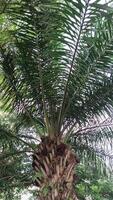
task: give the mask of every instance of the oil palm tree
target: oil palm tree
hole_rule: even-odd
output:
[[[77,199],[73,189],[73,184],[75,180],[75,167],[79,161],[75,153],[69,144],[69,140],[78,140],[79,137],[84,147],[87,142],[92,143],[105,137],[112,138],[112,132],[105,131],[105,128],[112,124],[100,119],[107,116],[111,116],[112,111],[113,89],[113,55],[113,13],[108,3],[102,5],[99,0],[91,1],[93,0],[26,0],[10,1],[4,1],[1,6],[1,20],[3,24],[1,34],[1,91],[5,109],[15,110],[16,113],[21,114],[28,118],[39,138],[40,142],[37,146],[33,155],[33,168],[36,173],[35,178],[35,183],[38,189],[38,199],[43,200],[62,200]],[[96,127],[100,131],[95,131]],[[89,131],[91,129],[94,131]]]

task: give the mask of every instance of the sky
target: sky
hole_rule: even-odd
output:
[[[23,196],[22,194],[21,200],[28,200],[30,196],[28,194],[26,195],[25,193]]]
[[[31,196],[32,195],[28,193],[26,194],[25,192],[23,195],[22,193],[21,200],[29,200],[29,199]]]

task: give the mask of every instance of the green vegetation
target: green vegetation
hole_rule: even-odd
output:
[[[37,0],[2,0],[0,3],[0,93],[0,175],[0,200],[20,199],[20,194],[25,188],[29,191],[35,181],[38,186],[39,192],[39,199],[50,200],[52,195],[56,195],[57,200],[74,199],[76,193],[80,200],[85,200],[88,196],[93,200],[110,200],[113,196],[113,180],[110,176],[111,170],[106,165],[104,159],[109,157],[102,149],[102,145],[111,146],[113,138],[113,119],[112,121],[113,106],[113,11],[110,3],[101,4],[99,0]],[[38,192],[34,191],[34,200]],[[75,168],[80,159],[80,164]],[[59,169],[61,172],[59,179]],[[48,181],[50,187],[48,188]]]
[[[84,200],[89,197],[89,199],[94,200],[112,200],[113,196],[113,177],[100,176],[96,170],[92,170],[91,172],[91,168],[88,168],[86,171],[83,165],[82,165],[80,166],[79,167],[78,173],[79,175],[78,182],[76,188],[77,193],[78,191],[78,196],[80,200]]]

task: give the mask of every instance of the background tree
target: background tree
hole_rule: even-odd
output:
[[[88,155],[95,155],[90,144],[97,144],[106,138],[111,139],[113,135],[112,132],[112,124],[105,119],[112,116],[113,82],[112,68],[113,60],[112,56],[113,46],[113,20],[112,9],[110,9],[109,4],[101,5],[99,1],[81,0],[82,1],[54,0],[49,0],[45,2],[42,0],[17,1],[6,1],[1,3],[1,19],[2,25],[1,38],[1,88],[3,105],[5,109],[16,113],[18,123],[20,115],[23,121],[16,126],[11,136],[17,139],[18,133],[23,125],[27,121],[32,131],[32,136],[41,140],[33,157],[33,166],[36,172],[35,179],[36,184],[39,190],[38,199],[77,199],[73,188],[75,173],[75,165],[79,162],[77,157],[70,147],[70,141],[74,142],[75,150],[81,153],[80,159],[83,152],[85,161],[84,148],[89,147]],[[14,144],[11,138],[11,148]],[[20,138],[21,142],[20,146],[24,143]],[[30,148],[34,148],[30,144]]]
[[[77,169],[79,177],[79,178],[77,182],[76,188],[77,194],[80,200],[84,200],[88,199],[95,200],[111,200],[113,195],[113,177],[107,178],[103,173],[103,176],[99,174],[99,171],[95,170],[95,169],[90,162],[89,160],[89,167],[86,162],[87,168],[87,170],[82,163]],[[90,165],[91,164],[91,167]]]

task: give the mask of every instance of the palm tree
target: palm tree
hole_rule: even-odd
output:
[[[113,51],[113,14],[108,3],[102,5],[98,0],[94,1],[90,0],[22,0],[12,1],[4,1],[2,5],[1,18],[3,31],[1,31],[1,86],[2,98],[6,110],[14,111],[18,114],[22,114],[28,118],[30,123],[34,129],[40,141],[35,150],[33,157],[33,167],[36,172],[35,179],[35,183],[38,189],[38,199],[42,200],[46,199],[51,200],[77,199],[73,186],[75,174],[75,166],[80,162],[69,143],[70,139],[78,140],[78,137],[81,138],[83,145],[87,144],[87,141],[91,143],[106,137],[111,138],[113,134],[102,130],[112,125],[103,120],[99,121],[101,117],[111,116],[112,111],[113,89],[113,59],[112,55]],[[95,128],[100,130],[95,133]],[[91,133],[94,133],[93,137]],[[91,129],[94,131],[89,131]]]

